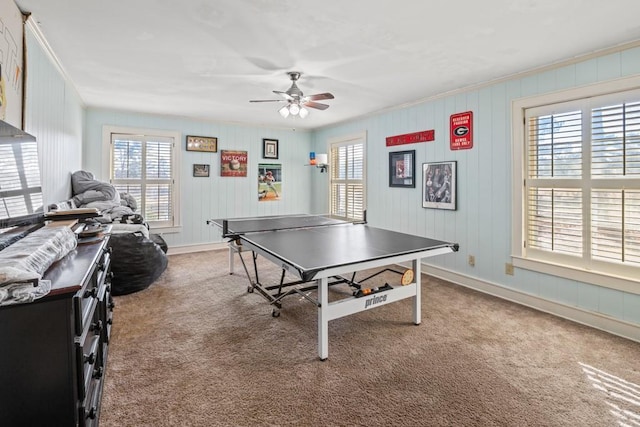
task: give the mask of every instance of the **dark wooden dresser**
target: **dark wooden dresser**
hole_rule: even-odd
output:
[[[48,295],[31,303],[0,307],[0,424],[6,426],[85,426],[98,425],[101,398],[113,312],[113,303],[110,292],[110,253],[107,247],[109,236],[79,243],[76,249],[48,269],[43,278],[51,280],[52,288]]]

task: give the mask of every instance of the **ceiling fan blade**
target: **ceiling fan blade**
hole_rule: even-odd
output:
[[[267,102],[284,102],[287,100],[282,99],[279,99],[275,100],[250,100],[248,101],[252,103]]]
[[[330,105],[315,102],[311,101],[307,101],[309,102],[305,102],[301,105],[304,105],[305,107],[316,108],[314,109],[324,110],[328,108],[329,106]]]
[[[330,99],[334,99],[334,96],[330,93],[322,93],[318,94],[315,94],[304,97],[311,101],[323,100]]]
[[[293,100],[293,97],[291,96],[286,92],[273,90],[273,93],[283,96],[286,100]]]

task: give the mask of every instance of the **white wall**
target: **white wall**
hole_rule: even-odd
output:
[[[86,115],[86,127],[83,162],[83,168],[94,173],[97,178],[105,181],[109,179],[102,147],[102,126],[108,125],[148,129],[173,130],[183,134],[180,143],[181,157],[180,171],[182,231],[178,233],[167,233],[162,235],[170,247],[204,245],[222,241],[219,230],[205,223],[207,219],[263,215],[276,215],[309,211],[311,202],[309,191],[312,171],[303,165],[308,161],[311,137],[307,132],[257,127],[250,127],[224,123],[198,121],[184,118],[153,115],[89,108]],[[283,184],[281,201],[258,202],[258,163],[282,163]],[[220,177],[220,153],[222,149],[248,151],[248,177]],[[186,152],[186,135],[218,137],[218,153]],[[279,139],[279,159],[262,159],[262,138]],[[196,178],[192,176],[193,164],[211,164],[211,173],[209,178]]]
[[[325,150],[328,139],[361,131],[367,131],[368,191],[368,220],[371,225],[460,243],[460,251],[454,255],[428,259],[433,273],[467,285],[477,282],[477,287],[514,299],[521,297],[529,305],[535,305],[548,311],[574,309],[577,314],[584,312],[600,316],[603,322],[615,319],[631,325],[640,325],[640,284],[635,294],[518,269],[513,276],[505,275],[505,263],[511,262],[511,175],[511,102],[515,99],[640,74],[640,48],[635,47],[471,90],[437,98],[412,106],[317,130],[313,137],[313,148],[318,152]],[[454,211],[423,209],[421,203],[421,182],[413,189],[388,187],[388,152],[415,149],[420,182],[423,162],[456,160],[458,170],[457,183],[458,209]],[[469,110],[474,112],[474,146],[471,150],[451,151],[449,147],[449,115]],[[435,128],[436,141],[386,148],[385,137]],[[312,185],[316,193],[327,192],[328,176],[314,177]],[[325,198],[313,199],[312,210],[322,212],[329,208]],[[468,264],[468,255],[475,255],[475,268]],[[636,340],[640,334],[636,329]]]
[[[84,106],[73,85],[67,81],[63,71],[47,47],[37,29],[29,20],[26,29],[26,45],[27,49],[26,62],[25,103],[24,130],[37,138],[41,168],[41,178],[45,205],[69,198],[71,194],[70,173],[81,168],[83,140]]]

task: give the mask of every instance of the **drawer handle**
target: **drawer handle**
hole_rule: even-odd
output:
[[[93,331],[100,332],[103,328],[103,324],[102,320],[98,320],[97,322],[92,323],[90,329]]]
[[[98,289],[94,287],[90,290],[86,290],[83,295],[83,298],[87,298],[91,297],[95,298],[97,295]]]
[[[103,367],[99,367],[95,369],[92,376],[93,378],[98,379],[102,377],[103,375]]]
[[[86,364],[94,364],[96,361],[96,355],[98,352],[98,347],[100,340],[99,341],[99,336],[94,336],[92,344],[90,349],[90,353],[88,354],[83,354],[84,362]]]
[[[91,407],[89,411],[87,412],[86,417],[88,419],[95,420],[95,419],[97,415],[97,409],[94,405],[94,407]]]

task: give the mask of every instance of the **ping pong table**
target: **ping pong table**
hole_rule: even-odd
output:
[[[372,227],[363,222],[357,223],[349,222],[323,215],[300,214],[279,216],[230,219],[213,219],[206,222],[221,228],[223,238],[228,239],[230,273],[233,274],[233,254],[238,254],[250,282],[248,292],[258,291],[273,306],[272,315],[278,318],[283,298],[293,294],[300,295],[318,307],[318,355],[321,360],[328,359],[328,322],[332,320],[408,298],[412,299],[413,323],[417,325],[421,323],[421,259],[458,251],[458,244]],[[381,287],[371,289],[362,287],[362,281],[354,282],[355,273],[365,270],[395,265],[410,262],[409,274],[403,274],[403,283],[394,287],[386,283]],[[258,256],[262,256],[282,269],[280,283],[272,285],[261,284],[256,260]],[[355,289],[352,296],[329,302],[329,286],[345,283]],[[242,255],[246,251],[251,251],[254,271],[251,275]],[[299,280],[285,283],[285,273],[290,273]],[[310,289],[317,290],[317,299],[311,298]]]

